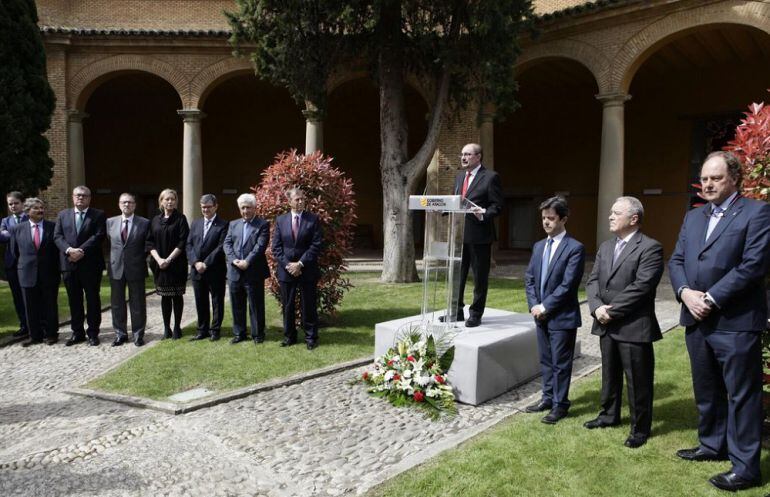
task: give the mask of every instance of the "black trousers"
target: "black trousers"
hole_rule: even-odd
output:
[[[127,307],[130,312],[132,329],[132,337],[134,341],[144,337],[146,325],[146,308],[145,279],[133,280],[126,280],[125,277],[120,279],[110,279],[111,289],[111,311],[113,327],[116,333],[116,338],[127,338]],[[126,288],[128,288],[128,307],[126,303]]]
[[[15,309],[20,325],[20,330],[28,330],[25,307],[22,288],[19,282],[17,268],[6,268],[6,272],[7,278],[11,291]]]
[[[59,281],[42,283],[39,279],[35,287],[22,287],[22,293],[25,306],[26,318],[31,340],[41,340],[44,338],[57,338],[59,325],[58,308],[58,289]]]
[[[63,273],[65,287],[67,292],[71,317],[71,328],[75,337],[83,337],[87,334],[88,338],[97,338],[100,330],[101,318],[100,284],[102,276],[101,272],[92,273],[76,270]],[[84,296],[85,295],[86,310],[84,313]],[[87,332],[84,328],[85,322],[87,326]]]
[[[212,278],[204,277],[192,280],[192,285],[194,293],[197,316],[197,332],[199,336],[206,336],[212,334],[219,335],[221,328],[224,312],[225,288],[225,276],[221,274],[221,277]]]
[[[654,351],[652,343],[634,343],[617,341],[607,334],[600,337],[600,345],[602,361],[601,411],[598,417],[606,422],[615,424],[620,422],[621,414],[623,379],[624,373],[627,383],[631,428],[630,433],[637,436],[649,437],[651,431],[653,400],[654,370]]]
[[[470,307],[470,316],[481,318],[484,312],[487,298],[489,274],[491,259],[491,244],[472,244],[464,243],[461,264],[460,285],[458,299],[457,316],[462,316],[464,305],[464,293],[469,270],[472,270],[474,280],[473,301]]]
[[[252,338],[264,338],[265,334],[265,310],[264,287],[264,279],[253,283],[244,283],[240,281],[230,281],[230,295],[233,318],[233,332],[236,337],[245,337],[247,329],[246,326],[246,314],[248,306]]]
[[[280,284],[283,309],[284,339],[291,343],[297,342],[296,315],[296,300],[298,290],[300,295],[302,326],[305,332],[305,339],[306,343],[316,343],[318,339],[317,287],[317,281],[312,281],[308,282],[302,281],[285,282],[281,281]]]

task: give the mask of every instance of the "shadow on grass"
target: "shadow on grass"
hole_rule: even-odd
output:
[[[583,390],[580,395],[571,400],[570,414],[574,416],[580,416],[594,413],[598,414],[601,409],[600,396],[600,384],[596,388]],[[655,384],[654,399],[655,405],[653,414],[654,418],[658,417],[667,404],[659,405],[659,401],[673,396],[676,392],[676,385],[668,383],[663,383],[659,384]],[[627,411],[628,407],[627,400],[627,395],[624,388],[623,397],[622,411]],[[675,407],[675,409],[686,409],[686,407],[692,407],[692,405]],[[672,415],[678,411],[674,411],[670,413],[666,411],[665,416]]]

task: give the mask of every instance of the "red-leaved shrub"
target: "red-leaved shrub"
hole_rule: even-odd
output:
[[[346,270],[343,259],[351,253],[356,217],[356,204],[352,181],[345,177],[344,173],[331,165],[332,158],[318,152],[308,155],[299,155],[295,149],[277,155],[274,163],[263,172],[261,184],[250,188],[256,196],[257,215],[271,222],[271,241],[276,217],[288,211],[289,207],[285,192],[294,187],[300,187],[306,195],[306,210],[319,216],[323,229],[323,245],[318,262],[321,274],[318,286],[318,308],[321,315],[332,316],[342,300],[344,292],[353,285],[343,275]],[[276,262],[272,255],[272,251],[268,248],[267,257],[271,272],[269,288],[280,303],[280,288],[276,275]]]
[[[748,197],[768,201],[770,192],[770,150],[770,107],[766,107],[764,103],[754,103],[749,106],[749,111],[745,113],[745,117],[737,128],[735,138],[723,149],[733,152],[742,162],[744,169],[743,194]]]

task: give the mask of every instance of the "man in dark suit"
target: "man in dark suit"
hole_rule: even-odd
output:
[[[577,329],[581,324],[578,296],[578,290],[584,270],[585,252],[583,245],[567,234],[565,227],[569,214],[567,200],[558,196],[547,199],[540,206],[543,228],[548,237],[536,243],[525,276],[525,284],[528,306],[536,324],[542,377],[542,396],[540,401],[526,408],[527,412],[550,411],[541,421],[547,424],[554,424],[567,415],[571,403],[568,399]]]
[[[718,488],[733,491],[761,485],[760,454],[762,430],[762,368],[761,333],[767,322],[767,306],[764,280],[770,259],[770,205],[739,196],[742,172],[740,161],[730,152],[714,152],[708,156],[701,169],[702,196],[709,203],[686,214],[674,252],[669,263],[670,278],[678,299],[682,302],[680,322],[686,329],[686,342],[691,364],[694,395],[699,415],[698,432],[700,444],[696,448],[679,450],[676,455],[687,460],[730,460],[732,469],[711,478],[710,482]]]
[[[188,261],[191,265],[190,276],[193,287],[198,318],[197,333],[191,340],[201,340],[209,337],[213,341],[218,340],[224,313],[225,283],[227,271],[223,246],[227,231],[228,223],[216,214],[218,206],[216,197],[212,194],[205,194],[200,199],[200,205],[203,218],[196,219],[192,224],[186,247]]]
[[[0,244],[6,245],[4,257],[4,265],[6,277],[10,288],[17,316],[19,320],[20,327],[17,331],[13,333],[13,337],[26,337],[28,334],[23,298],[23,293],[18,280],[18,276],[16,268],[16,261],[11,252],[9,243],[11,237],[10,233],[16,225],[21,223],[27,220],[27,216],[23,211],[23,197],[21,193],[13,190],[6,195],[9,215],[0,221]]]
[[[281,346],[291,346],[297,342],[295,304],[298,289],[300,294],[302,325],[305,332],[305,340],[308,351],[316,348],[318,343],[317,283],[320,277],[318,258],[323,243],[322,230],[318,216],[306,211],[306,200],[304,192],[298,188],[292,188],[286,194],[291,211],[276,218],[272,242],[272,252],[277,262],[277,277],[280,283],[283,312],[284,336]]]
[[[494,220],[500,213],[504,202],[500,180],[496,172],[487,169],[481,164],[483,153],[480,145],[471,143],[463,147],[461,157],[462,171],[456,176],[454,194],[460,195],[479,207],[478,212],[467,215],[465,221],[458,304],[454,320],[461,322],[464,318],[464,291],[469,269],[473,271],[474,283],[473,301],[470,306],[468,319],[465,323],[466,327],[479,326],[485,309],[488,286],[488,281],[491,259],[491,247],[496,238]]]
[[[150,223],[148,219],[134,214],[136,203],[134,195],[124,192],[119,198],[120,215],[107,219],[107,233],[110,243],[110,263],[108,269],[111,288],[111,308],[113,327],[117,335],[111,346],[121,346],[128,340],[127,325],[126,287],[128,287],[129,302],[127,306],[130,310],[133,342],[137,346],[143,346],[146,321],[146,304],[145,281],[147,274],[147,252],[145,246]]]
[[[227,278],[229,283],[233,320],[233,329],[234,337],[230,343],[235,344],[246,340],[246,308],[248,303],[252,339],[256,343],[264,343],[265,333],[265,316],[264,281],[269,275],[265,253],[269,240],[269,223],[256,216],[256,201],[253,194],[241,194],[237,200],[242,219],[231,221],[223,245],[227,263]]]
[[[30,339],[21,345],[25,347],[44,342],[49,345],[55,344],[58,340],[58,290],[60,279],[60,272],[58,250],[54,242],[55,223],[44,220],[45,206],[43,201],[37,198],[28,198],[23,205],[29,219],[14,226],[11,232],[11,252],[17,262],[16,270],[25,305],[26,318]]]
[[[106,217],[103,211],[90,208],[91,190],[84,186],[76,186],[72,195],[74,209],[66,209],[60,212],[57,219],[54,237],[55,242],[60,251],[61,268],[68,297],[71,320],[72,335],[65,345],[69,346],[85,341],[87,335],[89,345],[96,346],[100,343],[98,338],[101,319],[100,283],[105,265],[102,250],[102,243],[106,235]],[[88,310],[84,314],[84,294]],[[84,330],[84,324],[87,320],[88,330]]]
[[[633,197],[619,197],[611,208],[609,219],[610,230],[616,237],[605,241],[598,250],[593,268],[586,285],[589,308],[594,319],[592,333],[599,336],[602,361],[601,411],[596,418],[585,423],[585,428],[592,429],[614,426],[620,423],[624,372],[627,383],[631,428],[624,445],[630,448],[638,448],[645,444],[651,433],[654,373],[654,357],[653,342],[662,338],[661,332],[655,313],[656,288],[664,271],[662,244],[640,232],[644,211],[641,202]]]

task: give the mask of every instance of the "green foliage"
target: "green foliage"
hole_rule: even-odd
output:
[[[287,87],[299,103],[313,101],[321,114],[325,111],[328,77],[342,64],[368,66],[375,75],[380,64],[394,64],[400,73],[410,73],[435,86],[445,73],[450,77],[449,93],[451,102],[464,107],[471,99],[495,104],[501,112],[507,112],[515,106],[514,93],[516,88],[512,70],[519,52],[517,41],[521,29],[532,26],[533,13],[530,0],[327,0],[310,2],[305,0],[236,0],[237,10],[226,14],[233,31],[231,42],[238,53],[248,52],[260,76],[276,84]]]
[[[48,155],[49,143],[43,133],[49,129],[55,98],[47,80],[45,52],[37,22],[36,6],[33,0],[3,0],[0,4],[0,163],[3,173],[0,177],[0,191],[18,190],[27,195],[33,195],[50,185],[53,172],[53,162]]]

